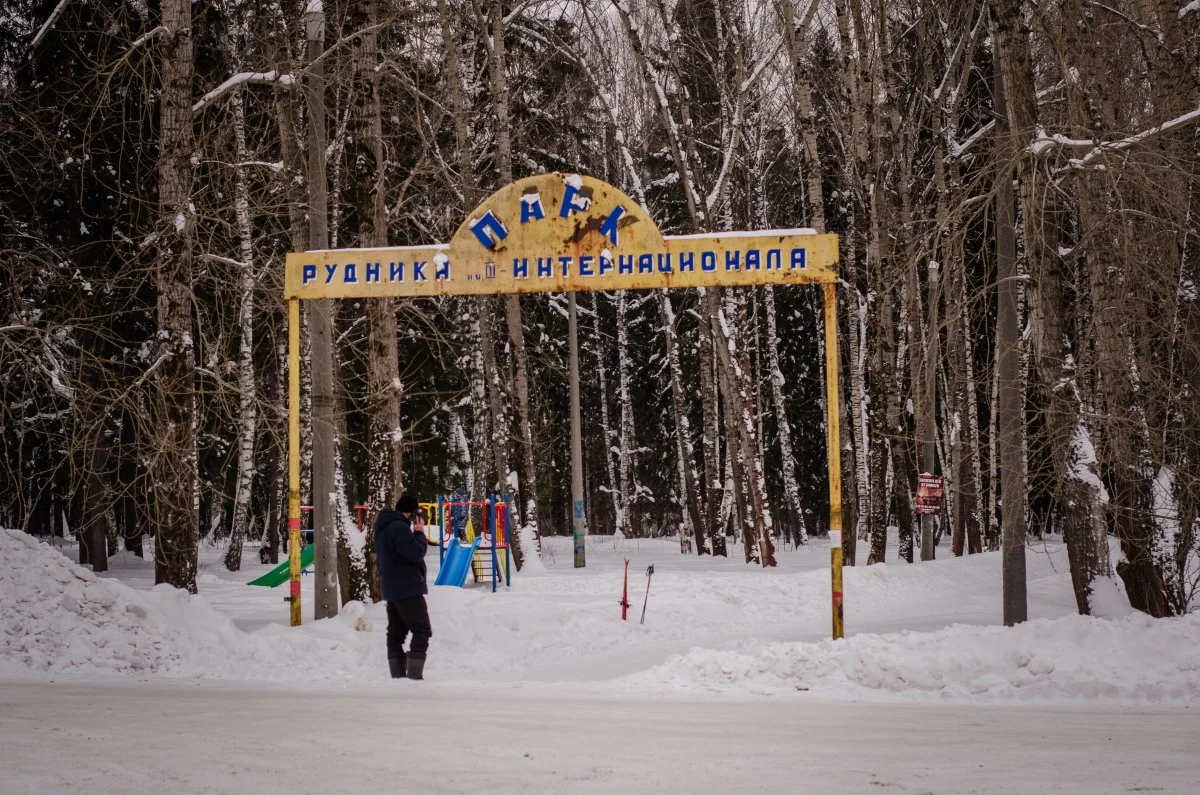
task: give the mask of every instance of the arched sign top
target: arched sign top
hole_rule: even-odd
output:
[[[451,259],[466,259],[490,255],[499,260],[512,257],[589,256],[599,258],[602,254],[622,249],[655,250],[663,248],[663,238],[654,222],[636,202],[618,189],[592,177],[571,174],[549,173],[521,179],[495,192],[465,220],[450,241]]]
[[[285,293],[288,298],[419,296],[634,289],[836,282],[837,237],[802,229],[718,233],[707,235],[663,236],[644,209],[620,190],[590,176],[551,173],[524,178],[496,191],[470,214],[447,244],[418,247],[316,251],[288,255]]]

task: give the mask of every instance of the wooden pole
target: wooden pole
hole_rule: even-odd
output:
[[[842,502],[841,470],[839,388],[839,363],[837,333],[837,298],[835,282],[826,282],[824,286],[824,310],[826,374],[827,442],[827,454],[829,469],[829,497],[830,501],[829,530],[831,557],[832,601],[832,638],[837,639],[844,637],[843,609],[844,604],[843,595]]]
[[[290,595],[290,621],[292,627],[301,625],[300,558],[300,330],[300,300],[292,297],[288,302],[288,437],[289,499],[288,544]]]
[[[339,606],[334,509],[329,496],[335,492],[332,310],[329,299],[321,298],[310,305],[309,322],[312,389],[312,482],[314,561],[314,619],[336,616]],[[310,0],[304,15],[308,64],[306,87],[310,126],[308,161],[308,180],[309,196],[308,217],[310,249],[325,249],[328,245],[326,166],[326,120],[324,63],[318,59],[324,53],[325,17],[322,3]]]

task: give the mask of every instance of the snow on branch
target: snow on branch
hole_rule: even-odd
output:
[[[135,50],[142,45],[162,34],[168,32],[166,27],[160,25],[141,36],[132,43],[128,49],[130,51]]]
[[[949,149],[949,156],[956,159],[960,158],[982,138],[994,130],[995,126],[994,120],[983,125],[962,142],[951,142]],[[1061,82],[1040,90],[1036,94],[1036,99],[1041,100],[1064,87],[1065,83]]]
[[[217,87],[203,96],[193,105],[192,110],[194,114],[200,112],[227,93],[245,84],[277,84],[287,86],[293,85],[296,81],[293,75],[289,74],[279,75],[275,70],[267,72],[245,72],[234,75]]]
[[[1092,140],[1078,140],[1059,135],[1046,135],[1044,131],[1040,131],[1028,151],[1035,156],[1041,155],[1052,149],[1067,147],[1091,147],[1090,151],[1078,158],[1073,158],[1068,161],[1068,166],[1072,168],[1083,168],[1096,159],[1109,153],[1123,151],[1165,132],[1200,120],[1200,107],[1183,115],[1120,140],[1098,143]]]
[[[32,50],[36,47],[53,26],[70,2],[70,0],[60,0],[46,21],[38,31],[31,43],[29,49]]]

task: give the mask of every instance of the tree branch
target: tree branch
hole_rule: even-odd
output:
[[[216,88],[201,97],[192,107],[193,114],[197,114],[227,93],[245,84],[277,84],[287,86],[293,85],[296,81],[292,74],[279,75],[275,70],[267,72],[245,72],[233,75]]]

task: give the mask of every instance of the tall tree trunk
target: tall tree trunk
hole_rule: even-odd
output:
[[[707,517],[699,485],[700,475],[696,470],[694,446],[684,392],[682,365],[680,359],[678,334],[672,301],[667,290],[657,291],[659,306],[666,346],[671,389],[672,411],[684,492],[683,496],[695,541],[695,549],[699,556],[711,551],[707,539],[713,525],[707,523]]]
[[[787,407],[783,393],[784,379],[777,344],[778,337],[774,288],[768,284],[764,290],[767,321],[769,378],[771,385],[772,404],[777,417],[777,427],[781,452],[781,475],[783,479],[785,502],[791,523],[795,530],[793,534],[798,544],[807,545],[808,531],[805,525],[796,476],[790,424],[787,414]]]
[[[384,248],[388,242],[386,195],[386,166],[383,149],[378,67],[379,61],[377,37],[373,28],[378,22],[378,12],[375,0],[356,0],[348,14],[347,25],[354,34],[352,104],[353,167],[354,200],[358,222],[358,243],[361,248]],[[403,387],[399,374],[395,305],[390,297],[365,300],[368,342],[367,381],[370,408],[368,419],[368,501],[374,513],[392,505],[404,492],[402,468],[403,436],[401,425],[401,401]],[[378,600],[381,596],[370,575],[372,600]],[[374,551],[373,533],[369,531],[365,550]],[[338,516],[339,525],[347,518]]]
[[[273,104],[283,168],[282,179],[287,197],[289,250],[295,252],[308,250],[308,232],[307,215],[308,195],[298,98],[296,91],[276,85]],[[267,390],[271,405],[277,408],[270,415],[271,442],[266,457],[266,471],[270,472],[269,503],[264,541],[268,562],[278,565],[281,539],[286,534],[287,508],[287,460],[282,448],[287,438],[287,403],[285,386],[288,366],[286,345],[281,341],[276,346],[273,371]],[[290,74],[292,66],[286,46],[281,46],[275,61],[278,74]],[[283,329],[283,313],[273,309],[268,327]],[[302,433],[302,452],[306,447],[310,434]],[[280,35],[283,25],[279,23],[274,30]],[[310,416],[309,412],[304,412],[303,417]]]
[[[236,143],[235,212],[240,243],[241,291],[238,316],[241,335],[239,346],[239,410],[238,469],[232,525],[225,565],[229,571],[240,571],[242,550],[251,520],[251,494],[256,466],[254,457],[257,428],[257,408],[253,349],[254,343],[254,293],[256,285],[247,168],[244,164],[248,161],[244,117],[244,95],[239,92],[232,102]]]
[[[636,445],[634,433],[633,404],[630,388],[630,367],[628,343],[628,292],[623,290],[617,292],[618,380],[618,391],[620,410],[620,422],[618,434],[618,480],[621,496],[621,511],[618,517],[618,529],[627,536],[632,534],[632,513],[635,497],[634,476],[632,470],[632,452]]]
[[[719,422],[717,386],[714,376],[714,344],[711,330],[715,321],[714,307],[717,300],[716,288],[705,288],[701,299],[700,358],[700,383],[703,421],[702,434],[702,455],[704,474],[705,526],[708,532],[710,548],[714,556],[727,556],[724,526],[718,520],[718,507],[723,499],[723,485],[719,472]]]
[[[887,498],[879,486],[882,459],[878,451],[878,433],[868,433],[868,428],[879,430],[882,401],[871,402],[875,409],[873,415],[867,409],[868,384],[867,379],[868,357],[875,366],[877,357],[869,353],[868,336],[870,329],[866,319],[870,271],[874,259],[865,229],[869,228],[869,203],[870,145],[868,124],[873,90],[865,44],[855,48],[851,39],[852,26],[858,41],[866,41],[861,22],[861,3],[850,0],[834,0],[841,62],[841,91],[851,112],[850,151],[843,159],[843,178],[849,189],[845,267],[845,279],[851,287],[847,315],[849,324],[847,342],[850,364],[847,388],[849,392],[848,411],[853,421],[845,424],[853,437],[853,484],[855,488],[855,537],[869,537],[872,542],[867,564],[883,562],[886,548],[886,526],[882,524],[883,506]],[[866,255],[864,272],[858,272],[859,253]]]
[[[157,166],[160,222],[157,238],[157,337],[160,363],[156,371],[157,391],[156,433],[151,468],[154,496],[154,523],[156,530],[155,581],[195,592],[198,561],[198,519],[195,498],[197,478],[192,327],[192,300],[194,215],[191,203],[192,179],[190,159],[193,153],[192,106],[193,54],[191,0],[163,0],[162,19],[166,40],[162,57],[159,120],[160,147]]]
[[[514,562],[519,571],[523,563],[522,534],[535,544],[532,554],[539,553],[537,494],[530,418],[528,365],[524,336],[523,314],[519,295],[512,293],[505,296],[504,303],[507,327],[516,372],[514,376],[521,446],[521,477],[518,495],[524,506],[522,533],[510,539]],[[496,116],[496,158],[501,186],[508,185],[513,181],[509,97],[506,69],[506,23],[502,0],[491,0],[491,35],[489,73],[491,77],[493,106]]]
[[[1012,168],[1020,153],[1035,112],[1033,89],[1016,88],[1011,104],[1008,100],[1009,83],[1031,80],[1027,36],[1021,16],[1019,0],[997,0],[993,3],[994,73],[997,131],[1000,138],[996,201],[997,288],[998,302],[996,353],[998,403],[993,406],[997,415],[998,455],[1001,478],[1003,572],[1002,577],[1003,621],[1009,627],[1028,619],[1025,555],[1025,484],[1023,455],[1025,431],[1024,391],[1020,376],[1021,364],[1016,249],[1016,205],[1012,190]]]
[[[1059,246],[1052,188],[1045,185],[1039,168],[1026,168],[1023,178],[1029,185],[1022,188],[1022,214],[1025,221],[1025,243],[1030,265],[1030,314],[1034,360],[1045,401],[1044,422],[1077,606],[1081,614],[1091,614],[1090,595],[1093,578],[1108,575],[1107,567],[1099,571],[1097,542],[1107,543],[1102,531],[1098,536],[1094,524],[1103,495],[1090,436],[1080,417],[1082,411],[1075,369],[1078,357],[1071,347],[1067,318],[1066,265],[1052,249]],[[1057,38],[1064,75],[1075,73],[1081,53],[1078,27],[1085,19],[1077,0],[1066,0]],[[1064,81],[1072,136],[1082,136],[1089,127],[1077,79]],[[1090,238],[1091,217],[1081,218],[1084,238]],[[1081,216],[1087,212],[1087,198],[1080,196]]]
[[[612,452],[614,433],[611,427],[608,404],[607,369],[600,320],[600,293],[593,293],[592,298],[594,332],[596,343],[596,367],[598,390],[598,401],[600,405],[600,425],[602,440],[602,452],[608,492],[612,502],[615,521],[614,530],[624,533],[625,529],[621,520],[623,510],[622,503],[622,494],[618,483]]]
[[[487,296],[468,298],[472,319],[470,327],[475,344],[472,349],[470,375],[473,453],[469,457],[468,492],[472,500],[484,498],[488,489],[508,472],[505,467],[492,478],[490,472],[498,458],[493,443],[493,424],[501,421],[499,415],[492,413],[489,402],[490,382],[489,377],[492,367],[492,349],[484,347],[492,345],[491,328],[492,299]],[[464,85],[464,77],[460,64],[460,46],[453,27],[456,15],[447,0],[438,0],[439,21],[444,46],[443,55],[446,66],[446,81],[455,133],[455,153],[458,176],[457,188],[464,204],[462,212],[470,212],[479,200],[479,191],[476,181],[470,121],[471,108]]]

